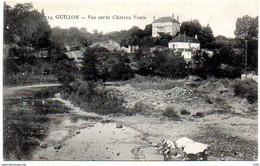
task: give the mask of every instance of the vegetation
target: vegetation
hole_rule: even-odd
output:
[[[95,90],[95,88],[104,86],[97,82],[116,81],[123,81],[131,79],[137,74],[160,79],[167,82],[167,79],[175,79],[184,78],[190,75],[197,75],[204,79],[211,77],[222,78],[239,78],[244,71],[245,57],[245,40],[247,40],[248,66],[248,70],[253,71],[257,71],[257,51],[258,33],[257,18],[246,16],[237,19],[235,32],[236,38],[231,39],[220,36],[214,37],[213,32],[209,25],[203,27],[198,20],[184,21],[181,26],[180,33],[186,33],[187,36],[193,36],[197,35],[201,43],[201,47],[213,50],[213,56],[203,50],[196,51],[190,62],[185,61],[183,57],[179,53],[166,49],[160,50],[156,49],[151,52],[151,47],[158,46],[166,46],[173,37],[168,34],[161,34],[156,38],[152,38],[152,24],[147,24],[144,30],[135,26],[129,29],[118,32],[113,32],[106,34],[96,31],[92,33],[87,32],[86,28],[80,28],[72,27],[68,29],[57,27],[51,29],[44,15],[44,11],[40,12],[34,9],[30,2],[25,4],[17,4],[12,8],[6,4],[4,7],[5,16],[4,25],[4,35],[5,43],[10,45],[10,56],[4,60],[4,72],[5,76],[4,85],[10,85],[20,83],[31,83],[38,78],[42,77],[43,82],[52,82],[57,80],[65,85],[64,93],[71,94],[77,98],[89,98],[88,103],[94,103],[100,106],[99,112],[123,113],[120,106],[122,101],[107,97],[108,92],[100,92]],[[114,40],[122,46],[135,45],[139,46],[139,51],[134,54],[129,54],[117,51],[111,52],[104,48],[97,47],[91,48],[89,47],[85,50],[84,57],[81,67],[64,54],[68,46],[72,47],[77,46],[78,48],[88,46],[97,41],[103,41],[109,39]],[[235,89],[237,96],[243,96],[241,93],[253,103],[256,99],[241,89],[247,89],[245,84],[236,85]],[[157,88],[172,88],[170,80],[168,84],[158,85],[152,84]],[[47,55],[44,59],[42,50],[45,50]],[[118,109],[108,110],[114,107],[118,107]],[[110,102],[106,102],[114,99],[114,103]],[[94,95],[90,97],[90,91]],[[89,91],[84,95],[84,91]],[[102,105],[101,102],[108,103]]]
[[[168,107],[167,107],[165,111],[164,113],[163,111],[163,116],[167,117],[168,118],[175,119],[173,120],[178,120],[180,118],[177,112],[176,110],[175,112],[174,108]]]
[[[247,98],[247,100],[251,103],[257,103],[258,99],[258,88],[257,83],[250,81],[244,80],[246,81],[237,81],[234,85],[234,89],[235,95],[243,98]]]

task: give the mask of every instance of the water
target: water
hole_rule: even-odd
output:
[[[5,160],[163,160],[163,156],[157,152],[157,148],[153,147],[147,142],[142,139],[143,135],[130,127],[123,125],[123,128],[116,128],[116,122],[105,119],[101,116],[83,111],[79,108],[73,105],[68,101],[60,99],[57,93],[58,89],[54,88],[50,88],[38,87],[39,88],[22,89],[4,99],[4,156]],[[44,143],[47,147],[40,146]]]
[[[163,156],[158,153],[156,148],[151,146],[146,142],[141,139],[141,134],[133,129],[128,127],[123,126],[123,128],[116,128],[116,123],[104,123],[98,122],[93,126],[89,126],[85,128],[78,131],[80,133],[69,139],[63,142],[60,148],[55,148],[55,145],[39,151],[35,154],[34,159],[45,160],[163,160]]]

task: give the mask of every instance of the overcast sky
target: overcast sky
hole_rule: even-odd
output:
[[[180,22],[194,19],[198,19],[202,26],[209,24],[213,31],[215,36],[219,35],[223,35],[227,37],[234,37],[234,34],[236,19],[245,15],[253,16],[254,17],[258,15],[259,11],[259,7],[258,0],[182,0],[133,0],[129,1],[125,0],[100,0],[70,1],[66,0],[52,1],[40,0],[36,1],[18,0],[5,1],[12,6],[17,3],[32,2],[33,6],[40,11],[43,7],[46,16],[52,16],[53,20],[49,20],[51,27],[58,26],[65,28],[76,26],[80,28],[85,27],[90,32],[96,29],[105,33],[115,31],[131,28],[133,26],[137,26],[143,29],[145,26],[153,21],[153,16],[156,18],[166,16],[170,16],[174,13],[175,17],[179,15]],[[55,15],[79,15],[79,19],[56,19]],[[88,15],[97,16],[110,16],[110,19],[106,19],[102,20],[98,19],[88,19]],[[131,19],[124,20],[112,19],[113,15],[131,17]],[[140,20],[134,19],[133,15],[146,16],[146,19]],[[84,19],[81,17],[87,17]]]

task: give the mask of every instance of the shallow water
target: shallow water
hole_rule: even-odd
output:
[[[156,148],[153,147],[146,142],[141,139],[140,133],[131,128],[124,126],[121,128],[116,128],[116,123],[103,123],[99,122],[92,126],[88,126],[87,128],[79,130],[80,133],[63,142],[63,144],[59,149],[54,146],[51,146],[45,149],[40,150],[34,157],[35,160],[163,160],[163,156],[158,153]]]
[[[21,89],[5,98],[4,101],[4,120],[5,124],[4,129],[5,136],[4,141],[5,160],[163,160],[163,156],[158,153],[156,148],[151,146],[148,142],[144,141],[142,134],[131,128],[123,125],[123,128],[116,128],[117,123],[94,113],[86,112],[73,105],[68,101],[59,98],[58,92],[58,88],[52,88],[36,87],[38,88]],[[47,147],[40,146],[43,142]],[[27,143],[26,140],[33,140]],[[11,139],[13,138],[20,138],[18,139]],[[13,150],[9,148],[14,147]]]

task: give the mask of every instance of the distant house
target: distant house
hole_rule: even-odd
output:
[[[160,33],[163,33],[168,34],[172,36],[175,36],[179,31],[180,33],[180,25],[178,15],[177,17],[177,21],[174,17],[174,15],[171,16],[173,17],[161,17],[153,21],[152,26],[152,37],[156,37],[160,36]]]
[[[186,60],[191,60],[192,54],[193,51],[201,49],[200,48],[200,43],[197,37],[189,37],[185,35],[187,34],[179,34],[179,35],[174,37],[168,44],[168,48],[174,50],[174,52],[181,52],[181,54],[184,58]]]

